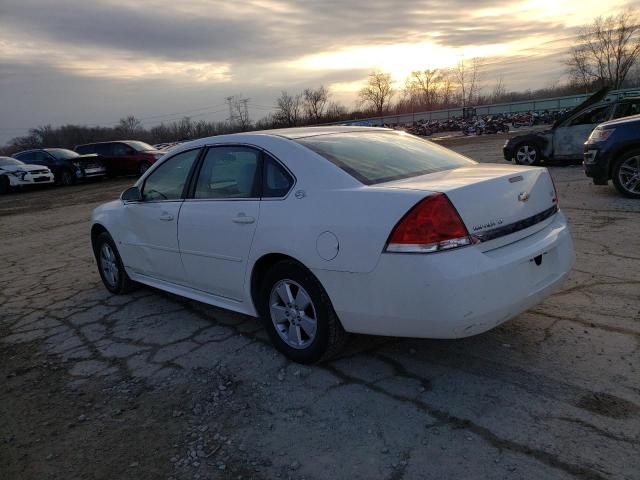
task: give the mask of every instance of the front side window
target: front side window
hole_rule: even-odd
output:
[[[615,115],[614,113],[614,118],[620,118],[640,114],[640,101],[630,101],[617,105]]]
[[[300,138],[294,141],[312,150],[336,165],[365,185],[370,185],[473,165],[475,162],[448,149],[410,135],[394,132],[364,131],[318,135]]]
[[[100,144],[96,144],[94,149],[95,153],[102,156],[108,156],[112,155],[113,148],[113,144],[109,143],[104,143]]]
[[[192,166],[197,158],[200,150],[196,149],[180,153],[162,162],[149,176],[145,181],[142,191],[142,197],[143,201],[151,201],[174,200],[181,198],[186,183]]]
[[[261,152],[250,147],[236,146],[213,147],[209,149],[203,161],[194,192],[194,198],[199,199],[253,198],[258,197],[257,181],[261,156]]]
[[[609,109],[609,105],[589,110],[579,115],[571,121],[571,126],[582,125],[588,125],[600,123],[607,119],[607,113]]]

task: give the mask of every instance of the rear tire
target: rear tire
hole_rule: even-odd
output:
[[[521,143],[515,148],[514,159],[517,164],[531,166],[535,165],[539,165],[541,160],[541,154],[540,150],[538,146],[530,143]]]
[[[300,264],[291,260],[285,260],[276,264],[269,269],[263,278],[258,296],[258,310],[262,321],[274,346],[283,354],[293,361],[306,364],[317,362],[331,358],[342,348],[348,339],[348,335],[343,328],[327,294],[320,283],[312,273]]]
[[[126,272],[114,241],[107,232],[103,232],[97,238],[94,245],[94,251],[100,275],[104,285],[111,293],[118,294],[123,294],[131,292],[136,288],[137,284],[129,278]]]
[[[623,195],[630,198],[640,199],[640,150],[636,149],[623,153],[619,159],[613,164],[612,173],[612,180],[617,190]]]

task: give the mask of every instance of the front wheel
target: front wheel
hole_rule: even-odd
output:
[[[624,154],[614,163],[612,171],[612,179],[615,186],[618,191],[625,196],[638,199],[640,198],[640,150],[633,150]]]
[[[540,165],[540,150],[536,145],[526,144],[520,144],[516,149],[514,157],[516,163],[520,165]]]
[[[279,351],[292,360],[301,363],[314,363],[331,357],[343,346],[347,339],[347,334],[344,330],[331,304],[330,299],[317,279],[305,268],[295,261],[283,261],[274,265],[266,274],[262,282],[258,304],[260,316],[272,342]]]
[[[75,184],[75,177],[72,172],[68,169],[65,169],[61,171],[59,183],[63,186],[70,186]]]
[[[104,232],[97,237],[94,246],[94,250],[98,265],[99,272],[104,285],[111,292],[115,294],[122,294],[130,292],[134,289],[136,284],[130,279],[125,270],[114,241],[108,233]]]

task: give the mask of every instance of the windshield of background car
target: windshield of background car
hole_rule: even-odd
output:
[[[78,157],[79,155],[78,153],[70,150],[57,148],[52,148],[54,149],[47,149],[48,154],[49,153],[58,159],[70,159]]]
[[[133,148],[138,151],[145,151],[156,150],[155,148],[150,145],[145,143],[146,142],[135,141],[131,141],[126,143]]]
[[[365,185],[370,185],[468,166],[477,163],[443,147],[407,134],[396,132],[370,132],[353,132],[321,135],[299,138],[294,141],[317,153],[333,163]]]
[[[6,166],[23,165],[25,163],[19,160],[5,157],[2,158],[0,158],[0,167]]]

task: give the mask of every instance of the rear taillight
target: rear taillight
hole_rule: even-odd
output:
[[[422,200],[418,203],[400,220],[391,233],[387,242],[386,251],[391,252],[416,253],[428,253],[451,249],[471,244],[472,240],[458,213],[446,195],[442,193],[437,193]]]
[[[547,169],[547,172],[551,180],[551,182],[553,186],[554,191],[553,194],[552,202],[556,204],[559,208],[559,198],[556,186],[553,177],[549,171]]]

